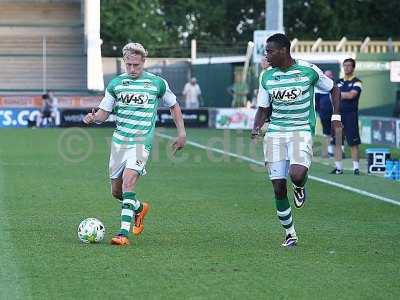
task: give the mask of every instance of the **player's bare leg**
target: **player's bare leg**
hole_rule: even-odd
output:
[[[140,204],[138,208],[135,207],[134,210],[135,219],[134,224],[132,231],[135,235],[139,235],[144,229],[144,218],[146,215],[149,209],[149,207],[148,203],[144,202],[139,202],[139,200],[135,200]],[[129,191],[134,191],[136,185],[139,178],[139,174],[134,170],[130,169],[125,169],[125,170],[123,174],[123,192],[125,193],[129,193]]]
[[[293,184],[294,196],[294,203],[296,208],[302,208],[306,200],[306,197],[305,184],[307,180],[308,176],[308,168],[302,165],[296,164],[291,164],[289,170],[289,174]]]
[[[286,179],[272,179],[272,183],[274,190],[278,218],[281,224],[285,230],[285,236],[283,241],[282,246],[287,247],[296,246],[298,239],[294,227],[293,221],[290,204],[288,200],[287,193]]]
[[[342,145],[342,139],[343,129],[341,128],[336,128],[335,132],[334,130],[335,138],[334,158],[335,160],[335,168],[332,172],[331,170],[331,174],[335,174],[338,175],[343,174],[342,165],[342,158],[343,154]]]
[[[136,187],[137,183],[139,179],[139,175],[137,171],[130,169],[126,168],[122,175],[122,200],[121,223],[121,228],[119,234],[112,239],[111,243],[118,245],[125,245],[129,244],[128,235],[134,215],[140,215],[144,210],[144,203],[142,203],[136,199],[136,194],[134,191]],[[118,192],[117,180],[115,183],[116,188],[115,192]],[[148,209],[148,205],[146,204],[147,208],[146,213]],[[143,224],[141,223],[141,224],[143,228]]]
[[[331,136],[328,135],[324,135],[322,151],[322,157],[324,158],[328,158],[333,156],[332,150],[329,149],[332,148],[331,141],[332,140]]]
[[[119,177],[121,178],[111,179],[111,188],[112,196],[118,200],[118,201],[122,202],[123,199],[122,194],[123,194],[122,189],[122,177]]]
[[[354,175],[360,175],[359,166],[359,145],[354,145],[352,146],[351,147],[351,154],[353,162],[353,165]]]

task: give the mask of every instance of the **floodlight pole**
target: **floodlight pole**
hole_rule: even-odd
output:
[[[43,94],[47,92],[47,43],[46,36],[43,36],[42,41],[42,90]]]
[[[266,0],[265,3],[265,17],[266,15],[265,22],[265,26],[266,30],[271,30],[280,32],[284,32],[283,23],[283,0]]]
[[[197,43],[196,39],[192,39],[191,42],[191,61],[192,63],[196,60],[197,56]]]

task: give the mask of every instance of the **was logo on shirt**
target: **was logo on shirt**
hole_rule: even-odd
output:
[[[269,94],[269,95],[272,100],[281,101],[285,101],[292,102],[299,98],[302,94],[302,90],[299,88],[294,87],[292,88],[285,88],[273,89]]]
[[[120,101],[124,103],[125,104],[131,104],[142,105],[148,103],[149,97],[147,93],[131,93],[123,92],[118,95],[118,101]]]

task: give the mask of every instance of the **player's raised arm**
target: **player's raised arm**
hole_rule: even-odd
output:
[[[83,119],[84,124],[102,123],[107,120],[113,109],[115,105],[115,101],[116,101],[115,95],[111,87],[112,83],[110,83],[105,92],[105,94],[103,98],[98,107],[97,111],[93,108],[91,112],[86,115]]]
[[[91,112],[86,115],[83,119],[83,122],[86,124],[101,123],[108,119],[110,112],[104,110],[100,108],[97,111],[93,108]]]
[[[333,111],[331,119],[332,123],[332,129],[335,133],[337,129],[342,127],[341,123],[340,104],[341,99],[340,90],[337,85],[333,81],[333,80],[325,75],[320,69],[313,65],[313,70],[317,73],[318,79],[315,84],[316,88],[322,91],[330,92],[333,107]]]
[[[162,78],[161,85],[162,94],[161,98],[165,105],[169,106],[170,111],[178,132],[178,136],[174,141],[172,145],[173,149],[173,156],[177,150],[181,150],[184,146],[186,142],[186,133],[183,119],[182,114],[179,103],[177,102],[176,97],[169,87],[168,83]]]
[[[184,146],[186,142],[186,133],[184,125],[184,123],[181,110],[179,105],[177,101],[173,106],[170,107],[170,111],[172,116],[178,132],[178,136],[177,137],[173,143],[173,148],[174,148],[173,152],[174,154],[177,150],[181,150]]]
[[[269,119],[270,116],[272,111],[271,108],[272,107],[258,107],[255,117],[253,128],[251,132],[251,138],[253,139],[257,137],[260,133],[260,131],[262,127],[265,123],[267,119]]]
[[[334,85],[331,91],[330,90],[332,105],[333,105],[332,122],[334,130],[337,126],[339,126],[337,122],[334,121],[341,121],[340,108],[340,102],[341,100],[340,91],[339,87],[335,84]]]
[[[272,109],[270,103],[269,95],[267,91],[264,87],[262,83],[262,79],[265,73],[265,71],[263,71],[260,75],[258,92],[257,97],[257,104],[258,108],[255,117],[253,128],[251,132],[251,138],[254,139],[260,134],[261,129],[264,125],[266,120],[270,118],[272,111]]]

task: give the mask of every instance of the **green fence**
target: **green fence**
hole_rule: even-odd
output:
[[[396,98],[396,92],[399,88],[399,84],[390,82],[390,68],[389,70],[390,61],[400,61],[400,54],[365,54],[361,53],[357,55],[356,75],[363,81],[363,89],[360,100],[359,106],[360,110],[360,114],[364,115],[381,116],[391,117],[395,106]]]
[[[227,91],[228,87],[232,85],[233,81],[234,65],[232,64],[206,64],[202,65],[192,65],[192,73],[197,79],[202,91],[204,101],[204,105],[208,107],[231,107],[231,97]]]

